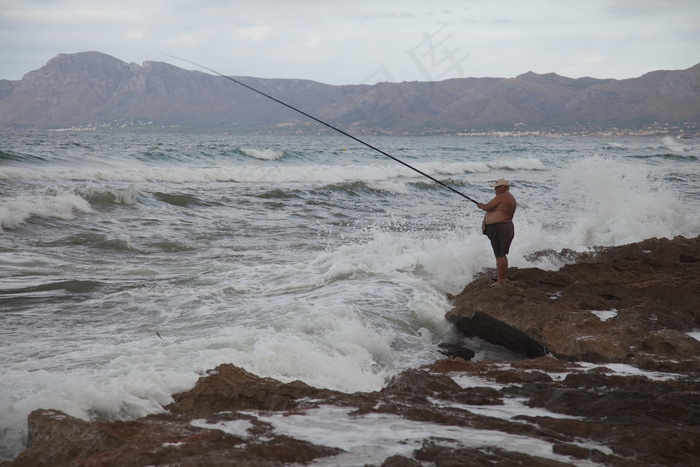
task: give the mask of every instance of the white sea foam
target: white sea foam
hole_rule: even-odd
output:
[[[590,310],[591,313],[595,315],[602,321],[607,321],[613,318],[618,315],[618,311],[614,309],[610,310]]]
[[[446,445],[476,448],[486,446],[506,447],[510,450],[578,465],[591,465],[584,461],[579,462],[553,453],[551,443],[536,439],[492,430],[480,430],[476,428],[448,426],[408,420],[389,414],[350,415],[352,409],[325,406],[298,414],[272,414],[253,412],[248,413],[272,425],[278,433],[320,445],[342,449],[345,453],[329,458],[321,459],[308,465],[326,465],[347,466],[375,464],[393,455],[412,456],[413,451],[420,448],[424,440],[429,438]],[[210,424],[200,420],[195,422],[196,426],[221,430],[239,436],[243,435],[239,421]]]
[[[137,322],[111,330],[111,334],[132,338],[110,345],[110,338],[101,339],[98,346],[80,348],[79,341],[96,340],[75,330],[73,342],[63,342],[60,352],[49,352],[40,360],[31,359],[3,369],[2,382],[4,393],[0,399],[0,432],[17,431],[4,441],[19,448],[26,433],[26,416],[37,407],[50,407],[86,420],[99,416],[114,419],[128,419],[162,411],[162,406],[172,401],[171,395],[192,388],[202,369],[217,367],[221,362],[230,362],[258,375],[273,377],[285,382],[301,379],[317,387],[355,391],[373,391],[381,388],[391,371],[372,362],[384,362],[397,357],[391,347],[392,336],[375,328],[370,321],[358,314],[354,308],[300,300],[291,306],[287,305],[284,315],[269,323],[271,327],[223,326],[216,332],[199,326],[194,316],[178,317],[176,312],[170,319],[170,325],[157,336],[154,331],[140,330]],[[202,307],[202,320],[216,320],[221,311]],[[97,368],[91,368],[91,361],[105,362]],[[157,295],[151,295],[151,300],[158,300]]]
[[[533,417],[546,417],[564,419],[581,419],[582,417],[573,416],[551,412],[545,409],[536,407],[531,407],[525,404],[529,400],[526,398],[504,398],[502,405],[495,406],[473,405],[460,404],[428,398],[433,404],[439,407],[445,407],[460,408],[468,411],[474,413],[506,420],[511,420],[515,417],[523,415]]]
[[[601,364],[597,364],[585,362],[577,362],[578,365],[589,371],[592,369],[605,368],[611,370],[616,374],[624,376],[642,376],[652,380],[665,381],[682,378],[684,377],[679,374],[649,371],[638,368],[628,364],[611,363]]]
[[[284,155],[284,151],[271,149],[240,148],[240,151],[244,154],[253,158],[264,160],[276,160],[282,158]]]
[[[508,385],[504,383],[499,383],[492,379],[486,378],[465,373],[463,374],[452,374],[451,377],[460,387],[464,388],[483,387],[487,387],[495,389],[500,391]]]
[[[422,176],[410,168],[397,164],[349,164],[345,165],[307,164],[285,165],[275,164],[255,166],[242,164],[232,165],[228,164],[215,167],[182,166],[156,167],[149,165],[139,166],[130,161],[128,165],[96,168],[73,168],[59,167],[47,169],[35,168],[7,168],[0,172],[0,180],[47,181],[75,180],[93,182],[206,182],[285,183],[325,183],[329,184],[359,181],[371,182],[390,181],[398,177],[406,177],[425,180]],[[479,162],[460,162],[440,163],[420,162],[411,165],[425,173],[441,176],[474,173],[487,173],[492,171],[489,165]],[[538,161],[524,160],[493,164],[496,171],[505,168],[513,169],[541,170],[542,163]],[[274,160],[278,158],[271,156],[266,160]]]
[[[79,196],[58,190],[48,189],[43,194],[29,195],[0,200],[0,228],[15,228],[32,216],[50,217],[60,219],[72,219],[76,212],[85,213],[92,212],[92,208],[87,201]]]

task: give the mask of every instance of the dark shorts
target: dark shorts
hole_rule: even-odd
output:
[[[490,240],[495,256],[498,257],[506,256],[509,252],[510,245],[514,237],[514,225],[512,221],[496,223],[486,225],[486,229],[485,233]]]

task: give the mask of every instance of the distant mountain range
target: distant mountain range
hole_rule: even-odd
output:
[[[686,70],[653,71],[637,78],[623,80],[587,78],[572,79],[554,74],[525,73],[515,78],[462,78],[433,82],[413,82],[334,86],[307,80],[234,77],[240,81],[346,131],[400,134],[470,133],[496,131],[544,132],[637,130],[646,129],[674,130],[695,133],[700,132],[700,68],[699,64]],[[42,129],[111,127],[134,125],[171,128],[213,128],[245,132],[317,132],[326,128],[308,118],[222,77],[197,71],[190,71],[161,62],[127,63],[99,52],[58,55],[41,68],[30,72],[17,81],[0,80],[0,127],[7,129]]]

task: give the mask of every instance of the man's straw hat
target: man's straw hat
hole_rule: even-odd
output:
[[[495,183],[491,185],[491,187],[506,186],[510,186],[508,180],[502,178],[497,180],[496,181]]]

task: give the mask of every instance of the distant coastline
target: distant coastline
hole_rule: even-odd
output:
[[[312,134],[330,130],[307,117],[311,115],[351,133],[392,135],[527,136],[590,135],[677,135],[691,138],[700,135],[700,64],[685,70],[658,70],[627,80],[584,78],[574,79],[554,74],[525,73],[514,78],[462,78],[428,82],[378,83],[374,85],[334,86],[307,80],[239,77],[233,82],[216,75],[182,69],[162,62],[127,63],[98,51],[58,55],[41,68],[27,73],[18,81],[0,80],[0,128],[84,131],[91,128],[126,128],[220,130],[240,133],[283,134]],[[284,107],[281,102],[304,111],[306,116]],[[261,93],[278,100],[266,99]]]
[[[666,126],[637,129],[616,129],[594,131],[590,130],[552,131],[459,131],[453,132],[436,130],[431,132],[419,133],[400,131],[387,131],[367,129],[357,133],[390,136],[427,136],[490,137],[509,138],[532,137],[616,137],[635,136],[640,137],[667,136],[682,139],[692,139],[700,137],[700,131],[691,126],[689,129],[682,126]],[[97,124],[45,129],[49,132],[74,132],[131,130],[161,132],[184,131],[221,131],[223,128],[202,128],[182,127],[178,125],[159,126],[153,122],[142,123]],[[249,131],[250,133],[267,134],[316,134],[319,130],[307,131],[301,130],[291,131],[287,129]],[[323,128],[324,133],[329,131]]]

